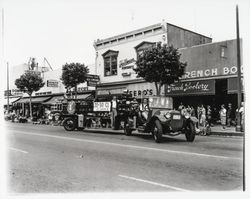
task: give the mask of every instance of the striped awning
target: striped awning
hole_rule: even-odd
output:
[[[32,97],[31,101],[33,102],[31,103],[42,103],[47,101],[52,97],[48,97],[44,96],[45,97]],[[21,98],[18,100],[13,103],[29,103],[30,102],[30,98],[28,97],[24,97],[26,98]]]

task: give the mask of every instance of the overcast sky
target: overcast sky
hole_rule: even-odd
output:
[[[235,8],[237,3],[239,5],[240,17],[240,32],[243,39],[249,25],[249,0],[200,0],[198,1],[192,0],[93,0],[1,0],[2,4],[0,8],[4,8],[4,54],[5,60],[9,62],[10,66],[27,63],[30,57],[35,57],[41,66],[43,62],[45,56],[54,69],[59,68],[67,62],[79,62],[87,64],[94,64],[95,58],[95,51],[93,45],[94,40],[98,39],[102,39],[120,34],[157,23],[159,23],[164,19],[168,22],[205,35],[213,37],[213,42],[226,40],[236,38],[235,21]]]

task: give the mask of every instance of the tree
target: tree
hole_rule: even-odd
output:
[[[66,89],[76,88],[75,89],[75,98],[77,98],[77,85],[85,82],[87,78],[86,75],[89,71],[88,66],[83,65],[85,64],[75,63],[66,64],[62,66],[62,74],[61,79]]]
[[[146,50],[144,50],[142,54],[138,56],[136,63],[137,67],[133,70],[137,73],[137,77],[141,77],[148,82],[153,82],[155,83],[157,95],[160,95],[161,89],[164,84],[170,85],[175,82],[179,81],[179,79],[184,73],[187,63],[180,62],[180,58],[181,54],[180,54],[177,49],[172,46],[162,45],[158,42],[156,46]]]
[[[15,86],[16,84],[17,88],[24,92],[28,94],[30,98],[30,115],[31,119],[33,118],[32,109],[32,101],[31,97],[33,92],[36,91],[37,91],[44,86],[45,82],[44,84],[42,77],[41,79],[41,76],[34,72],[26,72],[26,73],[20,76],[21,77],[15,80]]]

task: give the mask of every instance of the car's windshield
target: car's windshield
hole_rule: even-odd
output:
[[[152,108],[158,108],[173,109],[173,99],[170,97],[150,97],[149,100],[149,107]]]

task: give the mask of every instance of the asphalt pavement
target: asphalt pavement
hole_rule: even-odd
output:
[[[163,142],[159,144],[155,143],[151,135],[135,133],[131,136],[126,136],[120,131],[95,131],[97,130],[66,132],[61,126],[39,125],[25,124],[5,122],[8,141],[8,189],[10,193],[44,193],[101,192],[136,192],[141,191],[158,192],[181,191],[241,191],[243,187],[243,141],[242,137],[230,137],[226,138],[222,136],[197,136],[193,143],[186,142],[184,135],[173,137],[164,137]]]

